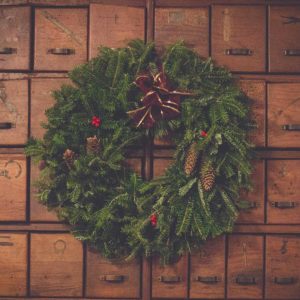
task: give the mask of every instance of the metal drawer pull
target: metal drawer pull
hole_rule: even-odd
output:
[[[253,51],[249,49],[239,48],[236,48],[232,49],[226,49],[225,52],[226,55],[239,56],[251,56],[253,53]]]
[[[209,276],[205,277],[201,276],[197,276],[195,279],[195,281],[207,284],[214,284],[220,282],[221,282],[221,278],[217,276]]]
[[[0,54],[4,54],[7,55],[17,53],[17,49],[16,48],[2,47],[4,48],[0,48]]]
[[[256,279],[255,277],[244,275],[238,275],[236,278],[236,283],[240,285],[255,285],[257,284]]]
[[[13,246],[14,244],[15,243],[9,242],[0,242],[0,246]]]
[[[300,49],[285,49],[284,51],[284,55],[287,56],[300,56]]]
[[[53,49],[48,49],[47,53],[49,54],[58,55],[70,55],[75,54],[75,49],[65,48],[51,48]]]
[[[165,283],[178,283],[182,281],[180,276],[160,276],[159,279],[160,282]]]
[[[275,277],[274,279],[274,283],[280,285],[287,285],[296,283],[296,279],[293,277]]]
[[[289,131],[300,131],[300,124],[284,124],[286,125],[282,125],[282,130]]]
[[[124,282],[125,278],[125,276],[121,275],[102,275],[104,276],[100,276],[99,279],[100,281],[104,281],[112,283],[120,283]]]
[[[13,128],[16,126],[12,123],[10,122],[1,122],[0,125],[0,130],[4,130]]]
[[[296,207],[296,203],[295,202],[287,201],[282,201],[276,202],[278,201],[273,201],[272,203],[271,201],[271,206],[275,208],[284,209],[294,208]]]

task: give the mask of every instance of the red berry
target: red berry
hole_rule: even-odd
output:
[[[156,214],[152,214],[150,217],[150,222],[153,227],[156,227],[157,223],[157,215]]]
[[[93,116],[92,119],[91,123],[93,126],[98,128],[98,126],[99,128],[102,122],[100,118],[96,116]]]
[[[200,133],[200,136],[203,137],[207,137],[208,133],[207,135],[207,132],[202,130]]]

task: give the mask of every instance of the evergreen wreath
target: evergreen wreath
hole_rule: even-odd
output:
[[[72,225],[72,232],[79,239],[98,249],[107,258],[131,258],[141,255],[148,256],[159,255],[164,263],[172,263],[186,251],[190,251],[201,246],[206,240],[231,231],[240,209],[247,207],[247,202],[240,197],[240,191],[251,187],[249,176],[251,172],[252,145],[246,140],[252,125],[249,115],[249,100],[236,85],[230,73],[223,68],[214,66],[210,59],[204,60],[180,42],[167,48],[162,56],[157,54],[153,43],[146,44],[139,40],[133,40],[126,48],[114,49],[102,47],[97,57],[69,73],[74,85],[64,86],[53,94],[57,103],[46,112],[48,120],[43,140],[30,139],[26,148],[27,155],[32,156],[39,165],[41,172],[37,182],[39,199],[50,209],[55,210],[60,218]],[[130,147],[141,145],[148,139],[163,137],[170,133],[176,147],[173,164],[167,169],[164,175],[151,181],[144,181],[125,164],[126,153]]]

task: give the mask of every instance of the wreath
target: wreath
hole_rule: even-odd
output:
[[[47,130],[42,140],[30,139],[25,152],[37,162],[41,171],[37,186],[40,201],[50,209],[55,210],[60,218],[72,225],[72,232],[79,239],[98,249],[107,258],[131,258],[141,255],[148,256],[159,255],[164,263],[173,262],[185,252],[200,247],[206,240],[231,231],[240,209],[247,208],[247,203],[240,195],[243,189],[250,190],[252,146],[246,138],[253,125],[249,115],[249,100],[236,85],[230,73],[223,68],[214,66],[210,59],[204,60],[180,41],[166,49],[162,55],[158,55],[153,44],[135,40],[129,43],[127,47],[118,49],[100,48],[98,56],[87,63],[76,68],[68,74],[74,84],[62,86],[60,90],[54,92],[55,105],[46,111],[48,122],[42,126]],[[131,148],[142,147],[146,140],[163,137],[170,134],[175,146],[174,162],[163,175],[150,181],[145,181],[126,165],[126,155]]]

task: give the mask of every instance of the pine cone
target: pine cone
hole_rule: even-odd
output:
[[[98,154],[100,151],[100,139],[99,139],[95,136],[93,137],[89,137],[87,138],[86,147],[87,154]]]
[[[63,155],[63,159],[64,159],[68,167],[71,168],[73,165],[75,157],[75,152],[69,149],[66,149]]]
[[[201,167],[200,172],[200,181],[203,188],[206,192],[211,190],[213,187],[215,183],[215,172],[210,161],[204,161]]]
[[[193,142],[189,147],[186,153],[186,155],[184,167],[184,172],[187,174],[185,175],[190,175],[194,170],[198,161],[199,153],[197,149],[197,143],[195,142]]]

